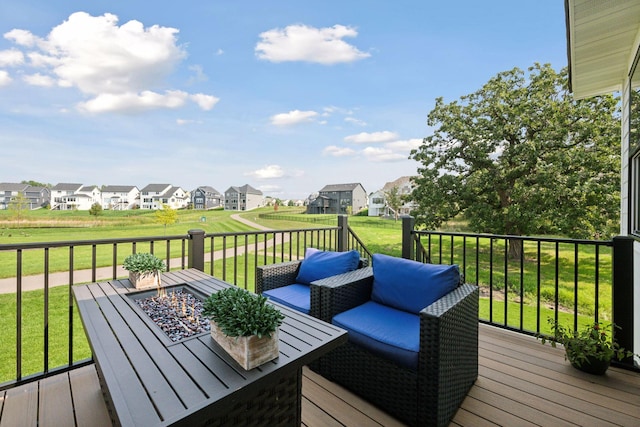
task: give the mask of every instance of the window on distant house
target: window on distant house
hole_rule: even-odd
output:
[[[629,194],[629,231],[633,234],[640,235],[640,65],[638,64],[640,57],[640,51],[636,53],[635,64],[631,76],[631,85],[629,93],[629,150],[630,160],[629,165],[630,171]]]

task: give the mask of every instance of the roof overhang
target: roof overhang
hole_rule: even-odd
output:
[[[567,49],[569,69],[569,83],[575,98],[580,99],[620,91],[633,63],[640,39],[640,0],[565,0],[565,8],[567,39]]]

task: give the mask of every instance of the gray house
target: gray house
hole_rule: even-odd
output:
[[[310,197],[307,209],[307,214],[347,214],[349,206],[351,209],[351,213],[356,213],[367,207],[367,195],[365,190],[360,183],[351,183],[349,184],[339,184],[327,185],[320,190],[317,196]]]
[[[208,186],[201,186],[191,192],[191,202],[194,209],[207,209],[216,208],[222,206],[222,194],[212,187]]]
[[[261,206],[263,202],[263,193],[247,184],[240,187],[231,186],[225,193],[225,199],[224,206],[225,210],[231,210],[242,211],[254,209]]]
[[[0,183],[0,210],[7,209],[14,198],[21,194],[28,200],[30,210],[45,206],[50,203],[51,193],[49,189],[45,187],[37,187],[22,183]]]

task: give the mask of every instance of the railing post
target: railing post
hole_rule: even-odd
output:
[[[613,322],[622,329],[615,329],[614,333],[615,339],[620,346],[628,350],[634,350],[634,309],[633,280],[634,274],[633,270],[634,262],[633,255],[634,251],[633,246],[634,239],[627,236],[617,236],[613,238],[613,273],[612,302]],[[627,358],[617,364],[633,367],[633,358]],[[614,358],[611,363],[616,363]]]
[[[188,231],[189,238],[188,249],[188,267],[197,269],[204,272],[204,241],[205,231],[200,229],[194,229]]]
[[[413,260],[415,257],[415,251],[413,241],[413,233],[415,222],[415,218],[411,216],[405,215],[407,216],[401,216],[402,222],[402,258]]]
[[[348,229],[348,215],[338,215],[338,224],[337,247],[337,251],[342,252],[348,250],[348,236],[349,238]]]

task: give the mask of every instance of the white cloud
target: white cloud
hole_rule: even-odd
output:
[[[164,95],[150,91],[144,91],[139,94],[130,92],[128,93],[110,94],[108,93],[102,94],[86,102],[79,104],[79,109],[92,113],[119,112],[127,112],[136,113],[159,108],[178,108],[184,105],[189,95],[185,92],[179,91],[167,91]]]
[[[179,125],[185,125],[195,123],[195,121],[194,120],[184,119],[176,119],[176,123]]]
[[[327,147],[323,150],[323,154],[326,155],[336,157],[352,156],[352,155],[356,154],[355,150],[351,149],[352,148],[338,147],[333,145]]]
[[[385,148],[367,147],[361,151],[367,160],[375,162],[388,162],[393,161],[406,160],[407,157],[401,154],[396,153],[392,150]]]
[[[7,85],[12,81],[12,79],[7,71],[3,70],[0,70],[0,87]]]
[[[19,45],[27,47],[31,47],[35,45],[39,39],[28,31],[19,29],[14,29],[4,34],[4,39],[10,40]]]
[[[23,53],[19,50],[15,49],[10,49],[6,50],[0,50],[0,67],[14,66],[18,66],[24,64],[24,57]]]
[[[217,53],[215,54],[219,56],[224,54],[224,50],[219,48],[216,52]]]
[[[344,140],[348,142],[358,143],[378,143],[389,142],[397,139],[399,137],[396,133],[388,131],[384,131],[380,132],[376,132],[370,133],[363,132],[355,135],[351,135],[344,138]]]
[[[343,120],[346,122],[354,124],[360,126],[366,126],[367,124],[365,121],[351,117],[347,117]]]
[[[355,47],[341,40],[346,37],[356,37],[358,33],[354,28],[341,25],[334,25],[333,27],[319,28],[310,27],[305,25],[291,25],[281,29],[273,29],[259,34],[261,41],[256,44],[255,51],[258,58],[273,62],[302,61],[317,63],[328,65],[345,62],[351,62],[370,57],[369,53],[362,52]]]
[[[268,165],[263,168],[250,172],[245,173],[246,176],[251,176],[257,179],[262,180],[280,178],[284,176],[285,174],[280,165]]]
[[[203,82],[208,80],[208,76],[204,73],[203,68],[201,65],[193,65],[188,67],[190,71],[194,71],[194,76],[189,79],[189,84],[192,84],[196,82]]]
[[[419,148],[423,141],[422,139],[418,138],[413,139],[396,141],[385,144],[385,147],[397,151],[410,152],[411,150]]]
[[[138,111],[159,108],[176,108],[185,104],[185,100],[188,96],[204,110],[212,109],[218,99],[212,96],[200,94],[190,95],[180,91],[165,89],[165,95],[157,94],[158,90],[166,87],[166,82],[177,66],[187,55],[185,50],[177,44],[178,29],[156,25],[145,27],[140,21],[132,20],[118,26],[118,16],[109,13],[99,16],[92,16],[84,12],[77,12],[70,15],[68,19],[54,28],[45,38],[40,38],[25,30],[14,29],[4,34],[5,38],[23,47],[33,49],[27,53],[31,66],[45,68],[60,87],[75,87],[92,99],[79,104],[80,108],[91,112]],[[198,66],[192,66],[198,79],[207,78]]]
[[[208,111],[212,109],[216,105],[219,100],[219,98],[209,95],[202,94],[194,94],[190,95],[191,100],[197,103],[202,110]]]
[[[318,115],[318,113],[314,111],[306,111],[294,110],[287,113],[281,113],[275,115],[270,118],[272,124],[278,126],[284,126],[296,124],[304,122],[308,122]]]
[[[30,85],[37,86],[46,87],[50,87],[54,85],[56,81],[52,77],[38,73],[35,74],[23,76],[23,81]]]

